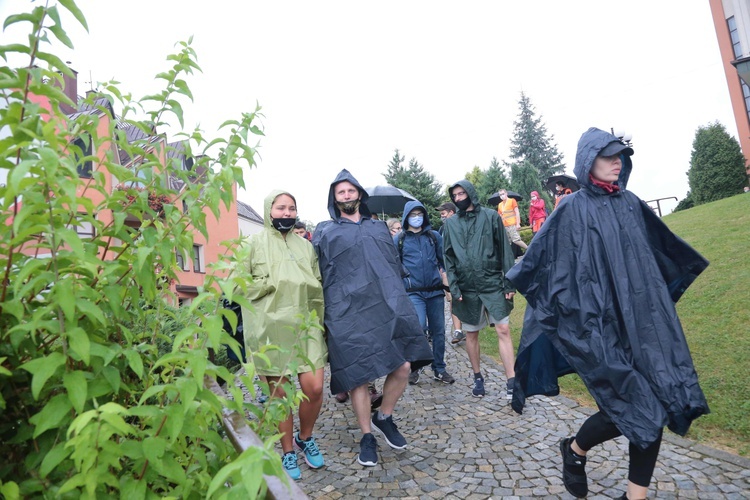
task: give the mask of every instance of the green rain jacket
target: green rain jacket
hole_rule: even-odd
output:
[[[505,298],[505,293],[516,292],[513,286],[504,275],[514,264],[514,257],[501,219],[496,211],[480,206],[475,187],[467,180],[461,180],[449,188],[462,187],[470,198],[474,208],[470,211],[460,211],[454,216],[447,219],[444,226],[444,262],[452,297],[453,313],[463,322],[477,326],[481,321],[481,311],[483,305],[492,317],[499,320],[509,315],[513,307],[513,301]]]
[[[321,322],[323,317],[323,293],[317,257],[310,242],[290,231],[286,237],[272,226],[270,212],[273,201],[281,194],[293,195],[276,189],[264,201],[264,229],[259,233],[251,236],[243,246],[241,263],[252,276],[254,282],[248,287],[247,297],[251,302],[254,310],[242,309],[246,346],[249,353],[257,353],[261,345],[270,344],[280,347],[280,350],[269,350],[265,353],[270,360],[271,366],[257,356],[254,356],[257,372],[261,375],[274,376],[291,375],[290,362],[297,365],[297,373],[313,371],[323,367],[327,360],[327,347],[321,330],[313,329],[302,333],[299,329],[303,316],[314,310]],[[314,366],[309,366],[301,356],[306,357]]]

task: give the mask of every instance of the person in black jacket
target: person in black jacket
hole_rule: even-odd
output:
[[[318,255],[323,284],[325,304],[325,321],[331,376],[331,394],[349,391],[362,436],[357,461],[364,466],[377,466],[377,442],[371,431],[378,430],[393,449],[404,449],[408,444],[393,421],[392,413],[408,382],[409,373],[431,363],[433,356],[422,330],[415,310],[408,298],[402,282],[402,266],[386,224],[378,220],[372,220],[367,206],[368,194],[345,168],[330,185],[328,207],[332,219],[318,224],[313,237],[313,245]],[[381,409],[370,418],[371,401],[367,382],[385,376]]]
[[[512,406],[520,414],[529,394],[557,395],[557,376],[577,372],[598,404],[599,411],[584,422],[577,434],[560,441],[563,466],[563,481],[568,492],[577,497],[587,496],[586,455],[594,446],[623,434],[629,441],[630,461],[626,499],[645,499],[657,459],[664,425],[684,436],[693,420],[709,412],[675,308],[675,302],[709,263],[681,239],[672,233],[643,201],[625,188],[632,169],[632,148],[608,132],[592,128],[583,134],[578,144],[575,171],[581,190],[567,196],[542,226],[521,262],[508,272],[508,277],[528,301],[516,365],[516,375]]]

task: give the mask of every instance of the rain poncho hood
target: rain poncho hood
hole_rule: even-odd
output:
[[[360,191],[360,200],[359,213],[364,218],[371,218],[371,213],[366,204],[369,198],[369,194],[367,192],[356,180],[347,169],[343,169],[337,176],[335,180],[331,183],[328,198],[328,210],[332,219],[337,220],[341,217],[341,212],[336,204],[334,187],[341,182],[347,181],[353,184]]]
[[[499,320],[509,315],[513,305],[512,301],[505,298],[506,293],[515,291],[512,284],[506,279],[505,274],[514,264],[514,257],[501,219],[496,211],[481,206],[474,186],[467,180],[461,180],[450,187],[450,191],[459,186],[465,190],[473,206],[473,210],[462,210],[445,221],[443,234],[444,262],[452,297],[453,313],[463,322],[474,325],[480,324],[482,305],[492,317]]]
[[[303,332],[298,329],[303,320],[300,315],[306,318],[311,311],[315,311],[320,322],[323,318],[323,293],[317,259],[312,244],[290,231],[286,237],[271,225],[271,205],[279,195],[285,194],[295,199],[289,192],[277,190],[270,193],[264,202],[264,230],[250,237],[239,250],[241,263],[254,279],[248,286],[247,297],[253,306],[253,310],[242,309],[245,341],[249,353],[257,353],[263,344],[277,345],[281,350],[269,350],[265,352],[271,363],[270,367],[259,357],[254,358],[258,373],[262,375],[277,376],[293,374],[295,364],[297,372],[305,372],[323,368],[327,358],[327,348],[321,331],[315,329]],[[307,365],[303,358],[309,359],[314,366]]]
[[[422,331],[416,312],[403,287],[400,263],[396,247],[384,221],[370,219],[365,203],[360,206],[361,220],[356,222],[343,218],[335,204],[334,186],[345,179],[358,188],[366,203],[367,193],[347,170],[342,170],[330,187],[328,208],[333,220],[319,223],[313,237],[313,243],[318,256],[326,304],[325,317],[331,374],[331,394],[347,391],[389,374],[408,361],[415,370],[432,362],[432,352]]]
[[[557,395],[557,376],[574,371],[580,375],[599,407],[631,442],[643,449],[658,439],[664,425],[683,436],[694,419],[709,411],[694,368],[682,328],[676,313],[675,302],[709,263],[685,242],[671,232],[644,202],[625,188],[633,166],[629,156],[624,156],[618,183],[620,190],[610,194],[592,183],[589,174],[596,156],[607,144],[619,140],[613,135],[592,127],[579,140],[575,172],[582,189],[565,197],[537,234],[520,262],[507,275],[528,301],[517,359],[513,409],[520,413],[528,396],[536,394]]]
[[[404,278],[404,285],[408,293],[417,293],[426,299],[444,294],[440,270],[444,269],[443,258],[443,238],[438,232],[431,229],[429,216],[423,204],[417,200],[407,202],[404,207],[402,222],[403,231],[393,237],[394,243],[399,250],[400,258],[409,275]],[[421,231],[417,233],[408,230],[408,215],[416,208],[420,208],[424,217]],[[426,233],[432,233],[432,238]]]

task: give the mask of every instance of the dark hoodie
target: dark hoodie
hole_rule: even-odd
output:
[[[332,219],[318,224],[313,237],[313,244],[318,256],[323,283],[325,306],[325,323],[331,371],[331,394],[347,391],[389,374],[408,360],[414,370],[431,363],[433,355],[421,328],[416,312],[404,289],[401,279],[401,264],[386,224],[369,218],[370,213],[366,206],[367,193],[347,170],[342,170],[330,186],[328,206]],[[359,189],[363,202],[360,207],[361,220],[357,223],[342,217],[335,203],[334,186],[343,181],[348,181]]]
[[[501,219],[496,211],[480,206],[474,186],[467,180],[461,180],[450,187],[451,190],[459,186],[465,190],[473,205],[473,210],[459,210],[458,214],[447,219],[444,226],[444,262],[452,296],[453,313],[463,322],[474,325],[480,324],[482,305],[486,308],[492,317],[499,320],[509,315],[514,303],[504,297],[506,293],[515,291],[512,284],[506,279],[505,274],[514,264],[513,253]]]
[[[429,216],[423,204],[416,200],[405,203],[402,221],[402,231],[392,238],[399,251],[402,263],[408,274],[403,280],[408,293],[415,293],[425,298],[430,298],[444,295],[440,270],[444,269],[443,260],[443,238],[438,232],[431,229]],[[424,218],[423,223],[419,232],[408,231],[408,215],[417,208],[421,209]]]
[[[633,166],[630,157],[624,154],[617,191],[611,193],[592,183],[589,175],[598,152],[618,138],[593,127],[583,134],[579,142],[574,172],[582,189],[564,198],[539,231],[521,262],[509,272],[508,277],[528,301],[517,359],[513,409],[520,413],[528,396],[536,394],[556,395],[559,391],[556,377],[574,371],[580,375],[599,407],[631,442],[643,449],[658,439],[664,426],[681,435],[686,434],[692,420],[709,411],[701,389],[674,304],[689,285],[709,263],[686,243],[671,232],[644,202],[625,188]]]

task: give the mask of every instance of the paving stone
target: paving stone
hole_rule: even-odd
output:
[[[529,498],[572,499],[562,484],[558,443],[563,438],[574,435],[584,420],[595,411],[563,397],[530,397],[523,415],[514,414],[504,397],[505,374],[501,366],[489,357],[481,358],[487,389],[486,398],[471,397],[472,380],[465,348],[446,344],[446,362],[449,370],[457,379],[456,384],[446,385],[433,380],[429,368],[416,386],[408,386],[394,413],[394,419],[409,443],[405,451],[392,450],[378,433],[379,463],[374,467],[362,467],[356,461],[361,436],[350,403],[340,404],[329,394],[325,395],[322,409],[314,433],[326,461],[324,469],[312,470],[301,460],[302,478],[297,484],[313,499],[409,498],[414,500],[438,498],[519,500]],[[665,432],[650,491],[650,498],[667,499],[750,499],[750,460],[710,448]],[[622,437],[596,447],[588,454],[589,499],[618,498],[627,486],[628,442]],[[383,379],[375,384],[382,389]]]

